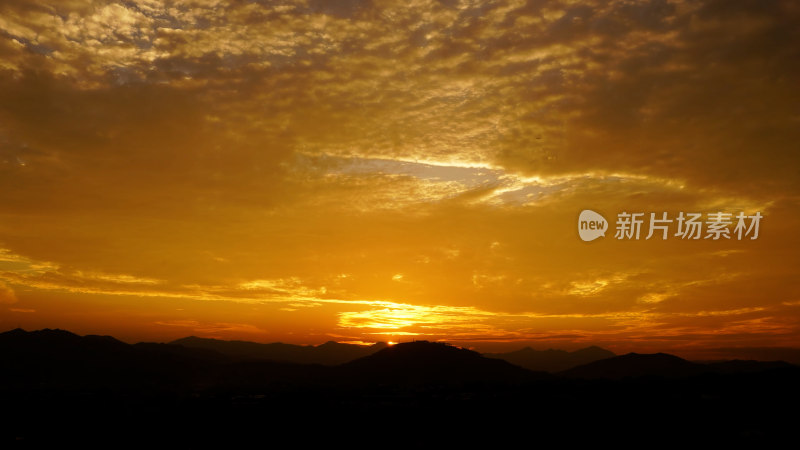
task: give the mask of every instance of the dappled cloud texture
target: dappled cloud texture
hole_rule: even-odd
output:
[[[415,337],[474,343],[530,341],[564,346],[595,342],[614,349],[669,350],[685,354],[704,347],[793,346],[800,337],[800,300],[798,244],[800,173],[800,7],[792,1],[323,1],[59,1],[6,0],[0,6],[0,321],[6,328],[55,326],[137,340],[166,339],[188,335],[311,343],[334,339],[370,342]],[[612,220],[618,212],[760,212],[764,216],[758,240],[613,240],[613,228],[605,238],[586,244],[576,236],[576,218],[582,209],[594,209]]]

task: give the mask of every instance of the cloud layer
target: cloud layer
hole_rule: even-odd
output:
[[[149,0],[108,2],[11,0],[0,5],[0,245],[0,303],[36,314],[6,313],[4,321],[72,321],[93,332],[104,326],[93,314],[133,336],[165,336],[193,326],[202,331],[307,341],[331,335],[365,341],[412,334],[439,339],[594,341],[616,345],[688,348],[699,346],[781,345],[798,339],[798,238],[800,81],[800,8],[791,1],[593,1],[281,1]],[[580,242],[574,230],[578,213],[588,207],[612,217],[619,212],[761,212],[765,218],[758,241]]]

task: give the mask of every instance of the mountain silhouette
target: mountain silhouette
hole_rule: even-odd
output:
[[[596,346],[593,346],[571,352],[551,349],[540,351],[528,347],[515,351],[504,353],[489,353],[483,355],[487,357],[504,360],[516,365],[535,371],[558,372],[599,360],[616,356],[613,352]]]
[[[600,360],[560,372],[559,375],[571,378],[583,378],[590,379],[595,378],[617,379],[650,376],[677,378],[708,374],[758,373],[769,370],[793,367],[793,365],[782,361],[764,361],[742,360],[723,361],[708,363],[691,362],[673,355],[664,353],[648,354],[629,353],[628,354]]]
[[[189,379],[196,370],[227,360],[226,356],[204,350],[191,349],[165,344],[127,344],[112,337],[91,335],[81,336],[60,329],[46,329],[28,332],[20,329],[0,333],[0,354],[4,367],[0,374],[1,381],[22,386],[51,386],[68,388],[93,389],[152,386],[171,386]]]
[[[170,342],[170,344],[184,347],[210,350],[220,353],[237,360],[264,360],[305,364],[338,365],[376,352],[386,347],[386,343],[378,343],[368,346],[339,343],[331,341],[317,346],[276,343],[264,344],[237,340],[229,341],[191,336]]]
[[[236,385],[258,386],[279,382],[293,385],[315,383],[327,384],[340,382],[417,383],[517,382],[548,379],[548,374],[531,368],[549,369],[581,360],[598,358],[612,353],[598,347],[591,347],[573,352],[557,350],[538,351],[527,348],[514,352],[484,356],[476,352],[442,343],[418,341],[389,346],[382,343],[366,346],[330,342],[316,346],[302,346],[282,343],[268,344],[187,337],[167,344],[155,343],[127,344],[109,336],[81,335],[58,329],[46,329],[30,332],[17,329],[0,334],[0,354],[6,370],[0,372],[0,379],[10,383],[94,386],[171,384]],[[597,360],[557,372],[559,378],[616,379],[654,376],[676,378],[709,373],[720,374],[754,373],[795,366],[778,360],[773,362],[733,360],[701,364],[663,353],[649,354],[631,353]]]
[[[561,375],[572,378],[600,378],[617,379],[647,376],[680,377],[694,375],[702,372],[702,365],[690,362],[679,357],[665,353],[647,354],[629,353],[624,355],[603,359],[560,372]]]
[[[728,361],[720,361],[708,363],[704,365],[704,371],[723,374],[746,373],[755,373],[769,370],[790,368],[794,365],[783,361],[766,361],[744,360],[732,360]]]
[[[718,355],[727,355],[727,357],[723,356],[719,359],[731,360],[735,359],[740,360],[777,361],[783,361],[800,366],[800,348],[772,347],[736,347],[734,348],[717,348],[709,349],[709,351]]]
[[[487,358],[476,352],[447,344],[424,341],[415,341],[393,345],[373,354],[345,364],[340,367],[346,374],[362,381],[385,383],[418,384],[433,383],[508,382],[518,382],[549,378],[547,374],[533,372],[499,359]]]
[[[206,442],[210,435],[227,442],[234,438],[270,440],[277,436],[304,437],[312,432],[327,439],[350,429],[385,437],[394,433],[415,438],[433,433],[472,442],[475,428],[485,427],[495,437],[517,430],[529,437],[532,423],[538,432],[561,436],[578,430],[593,439],[624,422],[626,437],[650,438],[670,426],[668,435],[681,439],[705,436],[717,441],[723,436],[751,443],[763,442],[765,436],[786,435],[794,429],[795,417],[782,411],[800,400],[800,368],[786,363],[736,360],[701,364],[666,354],[628,354],[599,360],[554,374],[533,371],[473,351],[441,343],[419,341],[392,345],[340,365],[302,364],[228,355],[211,349],[159,343],[128,344],[108,336],[81,336],[62,330],[25,331],[18,329],[0,334],[0,405],[13,412],[0,429],[0,442],[26,442],[138,439],[154,443],[166,435],[176,440]],[[348,351],[353,348],[329,342],[311,349]]]

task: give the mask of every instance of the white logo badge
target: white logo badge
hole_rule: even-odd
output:
[[[608,223],[603,216],[591,210],[583,210],[580,214],[578,224],[578,230],[580,237],[583,241],[591,241],[605,235],[605,233],[608,228]]]

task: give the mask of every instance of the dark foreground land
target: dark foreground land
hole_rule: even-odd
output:
[[[496,446],[508,444],[535,446],[549,443],[604,442],[644,446],[734,443],[760,445],[796,437],[800,400],[800,367],[782,362],[732,361],[699,365],[668,354],[608,356],[594,349],[600,359],[555,373],[539,372],[460,348],[425,341],[374,348],[365,355],[351,354],[355,350],[330,346],[324,357],[328,364],[269,361],[202,348],[175,344],[126,344],[106,336],[79,336],[59,330],[25,331],[15,330],[0,334],[0,404],[6,417],[0,425],[0,443],[24,446],[37,443],[88,442],[115,444],[242,442],[271,445],[288,438],[293,444],[315,443],[363,446],[445,444],[489,442]]]

